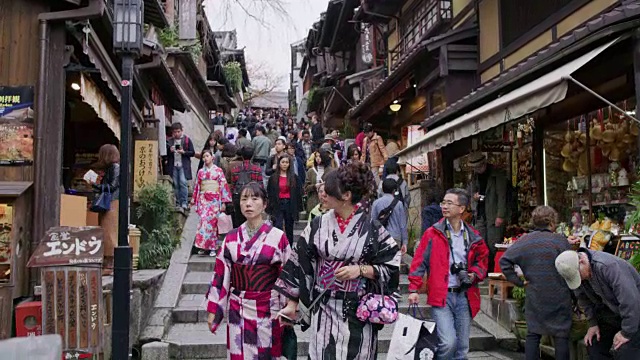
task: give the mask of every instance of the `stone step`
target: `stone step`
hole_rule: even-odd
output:
[[[198,294],[204,296],[208,290],[212,277],[213,273],[211,269],[211,271],[192,271],[187,273],[182,284],[182,294]]]
[[[174,323],[189,323],[206,322],[208,315],[206,308],[205,298],[204,294],[189,294],[181,295],[177,307],[172,310],[172,319]],[[417,312],[426,318],[431,318],[431,306],[426,305],[424,296],[422,296],[418,308]],[[409,294],[404,294],[398,302],[400,313],[406,314],[410,314],[409,304],[407,298]],[[413,309],[410,313],[413,314]]]
[[[191,323],[187,324],[174,324],[170,330],[165,341],[170,343],[170,356],[174,359],[208,359],[225,358],[227,355],[226,342],[226,324],[222,323],[215,335],[210,332],[206,323]],[[470,347],[471,351],[487,351],[495,348],[496,344],[494,338],[490,335],[474,325],[471,330]],[[386,326],[379,332],[378,347],[379,353],[387,353],[393,332],[393,325]],[[301,332],[297,326],[296,331],[298,338],[298,356],[303,357],[308,354],[308,343],[309,332]]]
[[[524,354],[516,352],[500,351],[473,351],[468,354],[468,360],[519,360],[524,359]],[[214,358],[180,359],[183,360],[227,360],[227,357],[220,358]],[[387,353],[378,353],[378,359],[383,360],[387,359]],[[296,360],[306,360],[309,358],[306,356],[298,356]]]

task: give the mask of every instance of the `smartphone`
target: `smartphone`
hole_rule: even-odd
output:
[[[181,145],[180,144],[176,144],[175,147],[176,151],[177,150],[181,149]]]

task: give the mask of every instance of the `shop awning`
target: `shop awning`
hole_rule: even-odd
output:
[[[401,151],[397,154],[401,163],[405,163],[417,155],[435,150],[459,140],[485,131],[509,121],[514,120],[548,106],[561,101],[565,98],[571,74],[589,62],[618,40],[616,39],[592,50],[543,76],[488,103],[454,120],[427,132],[421,140]]]
[[[93,108],[97,115],[108,127],[114,134],[114,135],[120,141],[120,133],[121,127],[119,114],[111,106],[106,98],[94,83],[87,77],[83,74],[81,74],[80,88],[80,92],[83,102],[89,105]]]

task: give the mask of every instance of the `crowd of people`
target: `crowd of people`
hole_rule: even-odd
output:
[[[395,138],[384,139],[373,131],[371,124],[364,124],[353,144],[345,144],[338,131],[325,131],[315,115],[308,124],[278,112],[263,114],[254,112],[239,115],[236,121],[214,120],[227,126],[225,132],[215,131],[197,154],[178,122],[173,124],[173,137],[167,142],[168,164],[174,180],[177,206],[187,207],[186,196],[192,156],[200,159],[191,202],[200,218],[195,244],[198,254],[216,257],[212,282],[206,296],[210,330],[216,332],[226,317],[229,359],[296,359],[297,339],[291,325],[300,324],[309,334],[309,359],[375,359],[378,348],[377,335],[383,325],[391,324],[397,305],[400,261],[408,246],[408,210],[411,198],[397,160],[398,144]],[[575,251],[570,248],[575,240],[553,232],[557,223],[554,210],[544,206],[533,211],[534,230],[505,253],[500,263],[508,280],[527,288],[527,359],[538,359],[540,336],[555,335],[557,358],[565,358],[572,311],[572,292],[586,310],[591,326],[585,340],[591,353],[605,355],[610,350],[619,358],[638,358],[640,335],[640,276],[611,256],[588,250]],[[492,268],[492,244],[501,233],[508,210],[505,198],[504,175],[487,163],[484,154],[472,154],[475,176],[468,189],[452,188],[441,194],[433,190],[422,212],[423,235],[417,244],[410,270],[409,304],[419,304],[421,293],[428,293],[427,302],[436,325],[438,341],[437,359],[467,359],[472,318],[480,311],[480,285]],[[301,235],[294,238],[294,225],[303,209],[309,218]],[[232,216],[232,229],[221,237],[219,221],[226,214]],[[612,313],[607,322],[600,319],[604,308]]]

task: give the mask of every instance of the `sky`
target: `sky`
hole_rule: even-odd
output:
[[[279,86],[279,90],[285,91],[289,89],[289,76],[291,69],[290,44],[305,38],[313,23],[320,19],[320,14],[326,10],[328,0],[280,0],[289,16],[284,18],[271,9],[262,9],[264,0],[204,0],[204,6],[213,31],[237,29],[238,38],[238,48],[245,48],[245,54],[247,62],[255,64],[261,64],[265,70],[281,76],[283,80]]]

